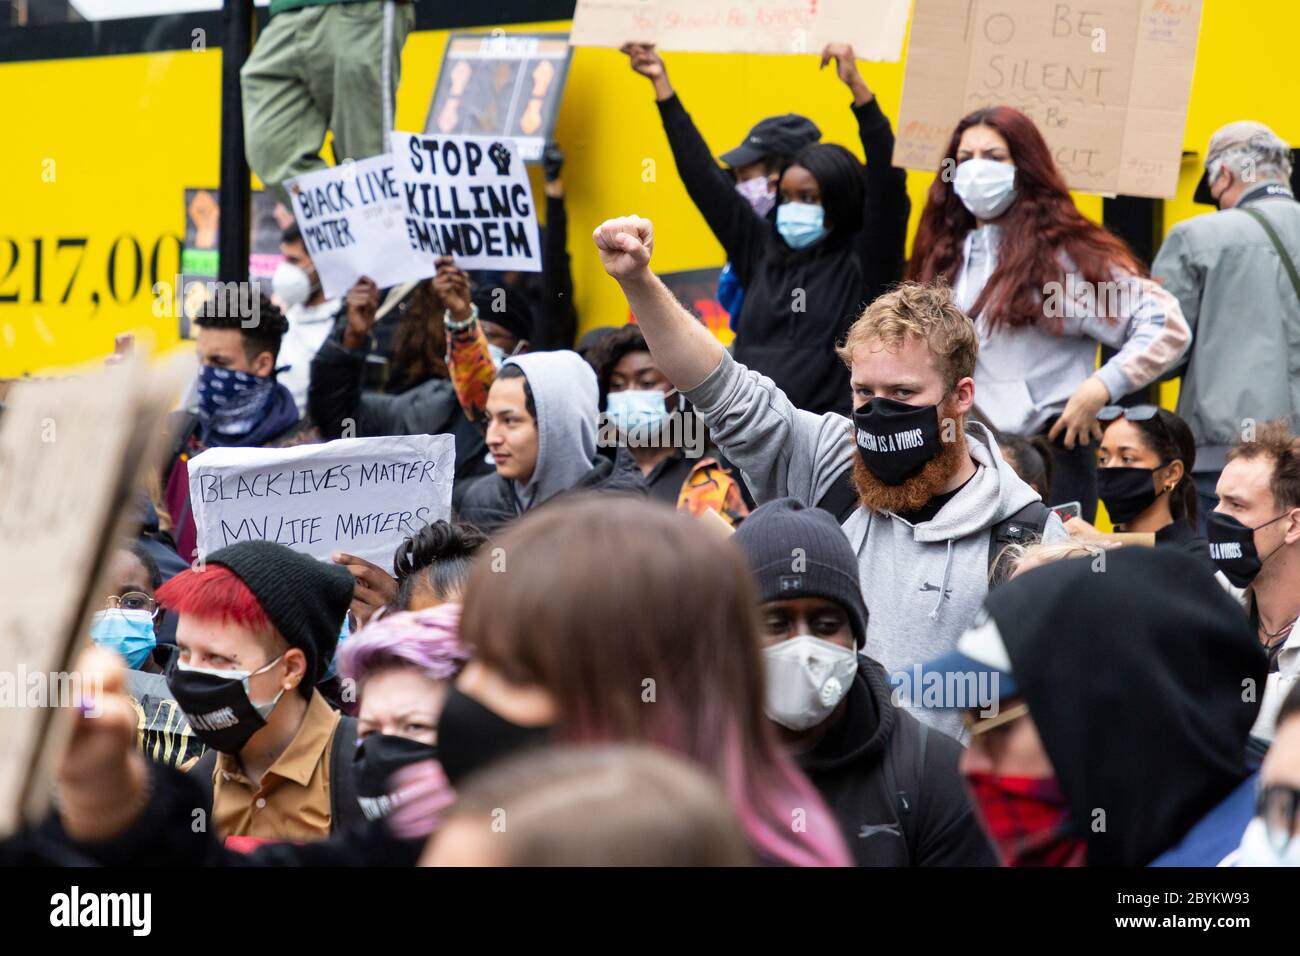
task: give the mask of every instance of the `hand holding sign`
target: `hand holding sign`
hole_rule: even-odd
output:
[[[433,279],[434,288],[445,309],[450,312],[453,321],[463,322],[471,315],[471,293],[468,275],[462,270],[455,267],[450,258],[439,259],[437,276]]]
[[[344,347],[355,349],[365,347],[376,318],[379,301],[379,290],[373,280],[366,276],[361,276],[348,292],[346,299],[346,326],[343,338]]]
[[[378,609],[396,601],[398,587],[397,580],[377,565],[357,556],[340,552],[332,556],[333,562],[347,568],[354,578],[354,597],[350,607],[360,625],[364,626]]]
[[[849,43],[832,43],[826,45],[822,51],[820,68],[824,69],[833,58],[839,79],[847,85],[854,95],[854,105],[861,105],[869,100],[873,95],[858,70],[853,48]]]
[[[634,281],[649,276],[649,265],[653,244],[653,227],[650,220],[633,215],[625,217],[608,220],[596,228],[592,235],[601,258],[602,265],[610,276],[621,282]]]

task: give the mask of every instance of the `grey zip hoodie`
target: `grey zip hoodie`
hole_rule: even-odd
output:
[[[549,351],[525,354],[507,359],[502,365],[516,365],[523,371],[534,399],[538,434],[538,454],[532,477],[526,485],[513,484],[523,512],[572,487],[590,471],[597,448],[598,392],[596,377],[590,365],[574,351]]]
[[[841,526],[859,558],[860,585],[870,614],[864,653],[880,662],[892,679],[901,673],[910,687],[912,667],[948,652],[973,619],[988,591],[989,529],[1039,497],[1003,459],[990,432],[982,425],[968,422],[966,438],[977,472],[932,520],[913,525],[895,515],[858,509]],[[739,469],[758,502],[790,495],[813,507],[840,478],[856,453],[849,419],[834,413],[817,415],[795,408],[771,380],[725,356],[720,364],[699,386],[685,393],[710,430],[711,438]],[[913,706],[915,717],[958,738],[966,737],[957,712]],[[1043,531],[1046,542],[1069,537],[1054,514]]]

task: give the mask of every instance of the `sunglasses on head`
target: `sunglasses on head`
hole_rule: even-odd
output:
[[[1130,421],[1137,422],[1150,420],[1158,416],[1159,409],[1156,405],[1142,404],[1130,407],[1115,405],[1108,405],[1099,410],[1096,417],[1101,422],[1111,422],[1118,418],[1123,417]]]

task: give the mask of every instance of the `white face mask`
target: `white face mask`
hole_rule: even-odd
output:
[[[765,712],[769,719],[793,731],[802,731],[821,723],[843,699],[856,674],[857,658],[855,651],[810,635],[800,635],[765,648],[763,652],[766,673]]]
[[[495,344],[489,343],[488,348],[491,359],[495,368],[499,370],[502,364],[509,355],[504,350]]]
[[[1267,829],[1262,819],[1255,817],[1248,825],[1244,833],[1234,865],[1248,867],[1300,867],[1300,836],[1294,836],[1280,854],[1269,840]]]
[[[1016,198],[1015,179],[1016,169],[1013,164],[972,157],[959,165],[953,183],[955,192],[970,212],[978,219],[985,221],[995,219],[1007,210]]]
[[[278,265],[272,277],[272,289],[277,298],[288,308],[305,304],[311,296],[312,282],[307,272],[295,265],[285,261]]]

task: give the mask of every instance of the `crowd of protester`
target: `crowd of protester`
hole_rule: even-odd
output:
[[[238,865],[616,865],[1098,866],[1300,865],[1300,352],[1299,208],[1290,188],[1290,149],[1264,125],[1233,122],[1214,135],[1207,154],[1206,197],[1220,209],[1176,225],[1151,265],[1077,210],[1038,126],[1006,105],[973,111],[955,126],[905,260],[910,205],[890,123],[844,44],[822,51],[850,92],[865,163],[801,115],[758,117],[742,144],[715,158],[650,44],[626,45],[631,70],[649,79],[681,182],[729,260],[718,291],[737,336],[729,350],[654,275],[654,225],[634,215],[583,225],[636,321],[579,338],[558,149],[548,149],[542,273],[467,273],[446,257],[433,278],[385,290],[364,276],[342,299],[327,300],[296,226],[283,233],[283,264],[253,326],[209,309],[196,318],[200,371],[193,403],[172,415],[169,457],[140,498],[140,536],[114,551],[82,668],[104,675],[101,715],[79,717],[58,769],[58,809],[7,843],[4,855],[29,861]],[[409,535],[386,568],[345,553],[326,563],[259,540],[197,555],[187,464],[205,451],[423,433],[455,436],[453,514]],[[336,5],[277,14],[243,73],[249,124],[258,125],[290,15],[337,44]],[[303,169],[286,131],[249,146],[252,167],[272,185]],[[379,116],[358,97],[334,115],[336,142],[371,153]],[[1153,400],[1156,382],[1182,378],[1176,413]],[[361,80],[382,101],[397,83],[387,72]],[[411,11],[398,4],[398,49]]]

